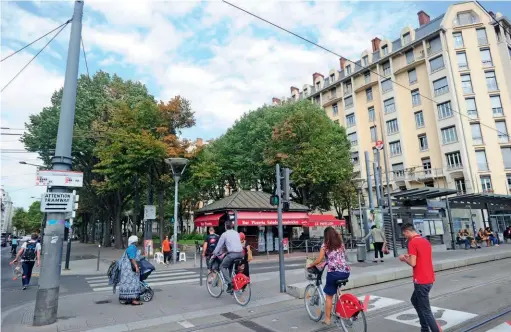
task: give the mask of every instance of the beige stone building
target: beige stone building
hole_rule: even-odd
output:
[[[372,39],[371,49],[363,51],[355,63],[340,58],[340,70],[332,69],[325,75],[314,72],[311,84],[306,84],[300,89],[291,86],[291,98],[273,98],[273,102],[307,99],[322,106],[329,117],[346,127],[352,146],[352,158],[357,178],[367,179],[364,151],[369,151],[372,160],[375,142],[383,138],[392,191],[426,186],[457,189],[459,193],[482,193],[511,194],[511,140],[508,133],[511,129],[511,21],[501,14],[486,13],[475,1],[450,5],[445,14],[432,20],[424,11],[418,13],[418,28],[404,27],[396,40]],[[364,188],[368,188],[367,181],[362,181]],[[371,185],[374,192],[374,176]]]

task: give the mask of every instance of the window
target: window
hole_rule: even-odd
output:
[[[389,79],[387,79],[381,82],[381,84],[383,93],[385,93],[392,90],[392,81]]]
[[[490,96],[491,103],[493,115],[495,117],[503,116],[503,111],[501,102],[500,95],[492,95],[494,96]]]
[[[333,107],[333,116],[337,116],[338,114],[338,106],[336,102],[332,107]]]
[[[395,112],[395,107],[394,98],[391,98],[384,101],[384,113],[387,114],[394,112]]]
[[[358,139],[356,131],[355,133],[352,133],[347,135],[348,139],[350,142],[352,146],[356,146],[358,143]]]
[[[383,75],[386,76],[390,76],[391,73],[390,62],[388,61],[383,64]]]
[[[381,49],[382,49],[382,52],[383,56],[388,55],[389,52],[388,45],[384,45]]]
[[[419,135],[418,138],[420,151],[424,151],[428,150],[428,142],[427,137],[424,133],[424,135]]]
[[[398,120],[397,119],[393,119],[386,122],[387,130],[387,132],[389,135],[397,133],[399,130],[398,124]]]
[[[369,109],[368,107],[368,114],[369,122],[374,122],[375,120],[375,111],[374,107],[370,107]]]
[[[465,100],[467,111],[467,115],[472,119],[476,119],[478,116],[477,107],[476,105],[475,98],[466,98]]]
[[[349,75],[351,74],[351,65],[347,65],[346,68],[346,74]]]
[[[443,144],[447,144],[457,142],[457,137],[456,130],[455,126],[450,126],[452,127],[449,127],[441,129],[441,133],[442,139]]]
[[[363,64],[364,66],[368,66],[369,62],[368,64],[368,57],[367,55],[362,58]]]
[[[404,168],[404,164],[403,163],[399,163],[397,164],[393,164],[392,167],[392,172],[393,172],[395,177],[398,178],[403,178],[405,174]]]
[[[352,93],[352,86],[351,82],[346,82],[344,85],[344,95],[348,95]]]
[[[443,103],[437,105],[438,115],[439,119],[444,119],[453,116],[453,114],[450,101]]]
[[[351,127],[355,126],[356,122],[355,121],[355,114],[353,113],[346,116],[346,127]]]
[[[458,52],[456,53],[457,57],[458,67],[460,70],[464,70],[468,69],[468,64],[466,54],[465,52]]]
[[[487,71],[486,73],[485,71],[486,82],[488,89],[488,90],[493,91],[498,90],[498,85],[496,79],[495,72],[493,71]]]
[[[377,127],[375,126],[374,126],[370,127],[370,129],[371,141],[374,142],[377,140]]]
[[[370,82],[371,73],[368,71],[369,72],[365,72],[364,75],[364,80],[365,84],[371,83]]]
[[[439,56],[435,58],[431,60],[430,59],[430,63],[431,73],[433,73],[440,70],[444,68],[444,65],[443,56]]]
[[[421,99],[420,94],[418,89],[414,89],[416,90],[411,91],[412,103],[413,106],[416,106],[421,104]]]
[[[490,50],[488,49],[481,49],[480,52],[482,63],[484,68],[491,67],[493,67],[493,64]]]
[[[303,92],[305,97],[306,96],[308,95],[308,89],[306,88],[304,88]]]
[[[373,100],[373,97],[372,88],[368,88],[367,90],[366,88],[366,98],[368,102]]]
[[[461,156],[460,152],[458,151],[456,152],[446,154],[446,159],[448,167],[448,168],[452,169],[455,168],[459,168],[463,167]]]
[[[473,89],[472,85],[471,78],[470,74],[463,74],[462,76],[461,74],[462,87],[464,94],[471,94],[473,93]]]
[[[405,55],[407,63],[408,64],[410,64],[414,62],[414,54],[413,50],[410,50],[406,52]]]
[[[409,85],[413,84],[417,82],[417,74],[415,69],[411,69],[413,70],[408,71]]]
[[[345,98],[344,102],[345,104],[345,108],[347,109],[353,107],[353,97],[351,96],[346,98]]]
[[[403,44],[406,45],[410,43],[411,41],[411,37],[410,32],[408,32],[403,35]]]
[[[464,43],[462,33],[460,32],[455,32],[454,34],[453,32],[453,36],[455,48],[462,48],[464,47]]]
[[[320,81],[316,82],[316,91],[319,91],[320,89],[320,82],[318,82]]]
[[[356,152],[352,152],[351,155],[351,160],[352,164],[357,165],[358,165],[360,161],[359,158],[359,153],[358,151]]]
[[[332,84],[335,80],[335,74],[331,74],[330,77],[330,84]]]
[[[455,179],[455,186],[458,194],[465,194],[466,192],[466,186],[464,178],[459,178],[461,179]]]
[[[425,126],[424,118],[423,116],[423,112],[421,111],[417,112],[416,111],[415,116],[416,128],[421,128]]]
[[[402,154],[401,145],[400,141],[397,141],[389,143],[390,156],[392,157],[401,155]]]
[[[431,174],[431,170],[432,168],[431,163],[431,159],[428,157],[422,159],[422,166],[425,172],[425,174]]]
[[[474,145],[482,145],[483,143],[483,139],[480,124],[478,123],[473,123],[472,125],[471,123],[471,128],[472,140]]]
[[[434,92],[435,96],[439,96],[445,94],[449,92],[449,88],[447,78],[445,77],[442,78],[437,80],[433,82],[433,84]]]
[[[493,192],[491,180],[491,176],[481,176],[480,179],[483,193],[489,193]]]
[[[507,130],[506,122],[504,121],[497,121],[495,122],[496,126],[499,143],[507,143],[509,142],[509,138]]]
[[[487,36],[485,28],[479,28],[481,29],[476,29],[477,37],[479,46],[480,45],[487,45],[488,43]]]
[[[488,171],[488,165],[485,150],[477,150],[475,151],[477,166],[478,164],[478,170],[481,171]]]
[[[478,23],[478,17],[471,11],[467,11],[469,12],[465,12],[457,13],[456,18],[454,24],[456,26],[466,25],[471,24]]]
[[[428,54],[431,55],[435,54],[441,51],[442,49],[441,41],[440,36],[437,36],[437,37],[430,39],[429,42]]]
[[[331,89],[330,92],[330,100],[337,98],[337,92],[336,94],[337,89],[335,88],[333,89]]]
[[[502,155],[505,169],[511,169],[511,147],[502,147],[501,150]],[[508,173],[508,184],[510,184],[509,180],[509,176],[510,176]]]

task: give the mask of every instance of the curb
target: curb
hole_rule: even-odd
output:
[[[363,287],[412,277],[412,269],[407,266],[396,268],[392,268],[385,272],[377,271],[368,275],[363,276],[351,279],[349,281],[343,289],[345,290]],[[440,261],[434,264],[434,271],[436,272],[459,268],[494,261],[511,258],[511,251],[495,254],[490,254],[482,256],[471,257],[457,260],[451,259]],[[303,283],[298,283],[287,285],[287,294],[299,299],[303,299],[305,289],[310,282],[301,282]]]

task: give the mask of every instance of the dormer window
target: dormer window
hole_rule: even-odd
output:
[[[316,82],[316,87],[318,91],[320,88],[320,82],[318,82],[320,81]]]
[[[335,80],[335,74],[331,74],[330,77],[330,83],[333,83]]]
[[[454,21],[454,25],[457,26],[469,25],[472,24],[479,23],[479,17],[472,11],[470,11],[466,12],[458,12]]]
[[[406,45],[410,43],[411,41],[411,37],[410,32],[408,32],[404,34],[403,37],[403,41],[404,45]]]
[[[306,88],[304,88],[304,95],[308,95],[308,89]]]
[[[383,54],[383,56],[388,55],[389,52],[388,45],[384,45],[381,49]]]
[[[362,58],[363,66],[368,66],[369,62],[368,64],[368,57],[367,55]]]
[[[347,75],[350,75],[351,73],[351,65],[347,65],[346,67],[346,71]]]

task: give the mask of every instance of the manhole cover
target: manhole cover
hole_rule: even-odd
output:
[[[111,303],[111,300],[100,300],[98,301],[94,301],[95,304],[104,304]]]

